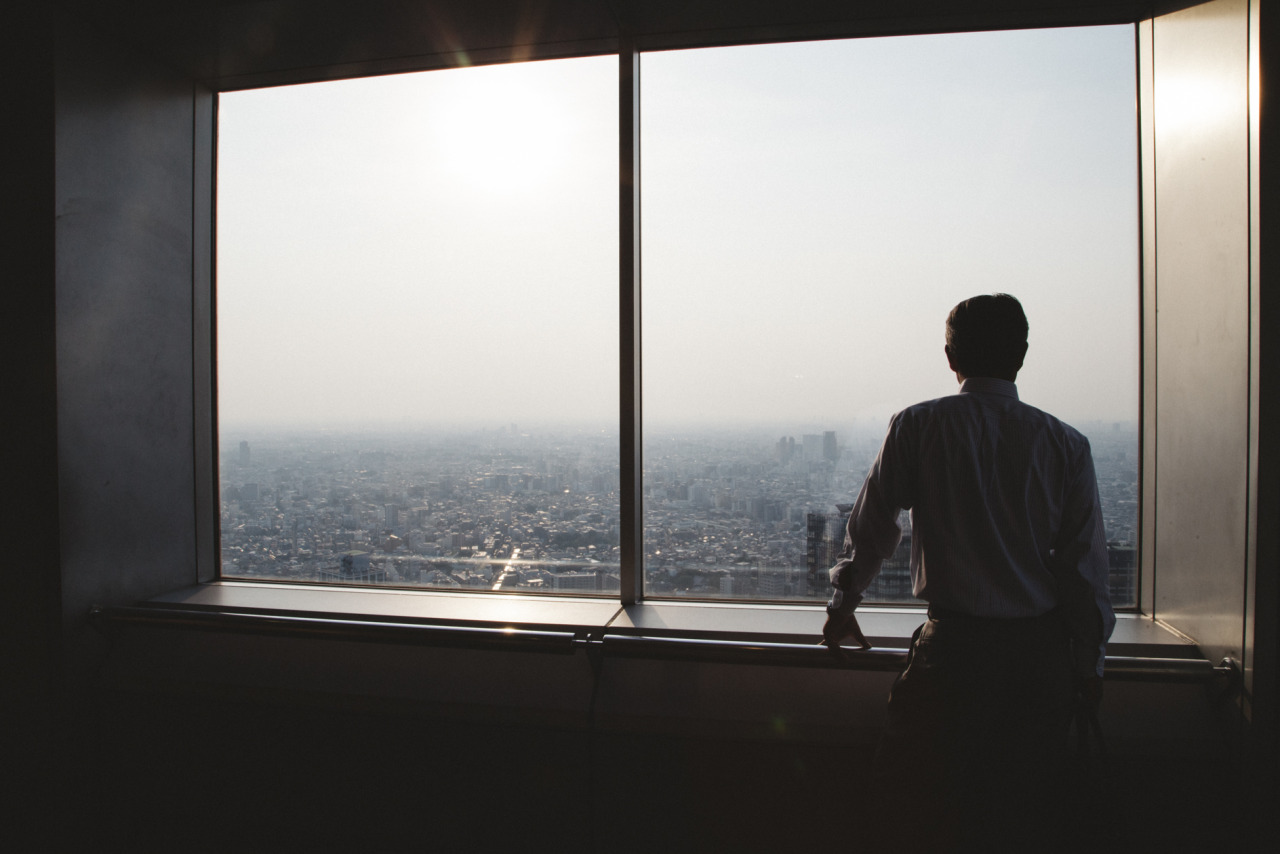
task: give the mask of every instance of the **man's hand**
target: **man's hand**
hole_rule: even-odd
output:
[[[852,637],[862,649],[871,649],[871,645],[861,630],[853,612],[846,614],[833,613],[829,611],[827,620],[822,629],[823,643],[834,652],[839,652],[841,642],[846,638]]]

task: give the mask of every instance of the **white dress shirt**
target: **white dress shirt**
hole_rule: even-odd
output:
[[[1020,402],[1013,382],[983,377],[965,379],[958,394],[916,404],[896,414],[849,519],[844,549],[831,574],[832,583],[856,603],[900,541],[899,511],[910,510],[913,535],[910,562],[914,595],[936,607],[973,616],[1003,618],[1034,617],[1059,608],[1074,638],[1078,670],[1101,674],[1106,643],[1116,622],[1106,585],[1109,563],[1092,456],[1085,436],[1042,410]]]

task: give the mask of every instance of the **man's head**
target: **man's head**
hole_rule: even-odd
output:
[[[946,352],[951,367],[961,378],[976,377],[994,377],[1013,381],[1022,366],[1027,347],[1028,325],[1023,309],[1016,298],[1006,293],[974,296],[954,306],[946,321]]]

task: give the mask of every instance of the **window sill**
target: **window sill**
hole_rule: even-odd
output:
[[[612,599],[345,588],[304,585],[224,581],[197,585],[157,597],[135,608],[105,611],[107,622],[181,624],[194,629],[370,640],[390,643],[503,648],[519,647],[548,652],[599,647],[606,655],[878,670],[901,669],[912,632],[925,617],[921,608],[870,606],[859,609],[860,622],[874,648],[869,653],[851,649],[842,662],[818,646],[823,606],[708,602],[651,601],[625,608]],[[1194,644],[1143,615],[1121,613],[1108,652],[1108,676],[1114,678],[1206,679],[1214,671]]]
[[[605,627],[620,609],[616,600],[602,597],[557,597],[494,593],[463,593],[448,591],[332,587],[317,585],[217,581],[186,588],[148,600],[144,605],[210,612],[338,619],[396,624],[563,631],[585,634]]]

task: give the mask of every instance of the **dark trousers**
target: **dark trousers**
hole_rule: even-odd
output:
[[[1054,851],[1062,838],[1067,736],[1076,695],[1067,635],[1056,613],[1034,618],[1005,620],[946,614],[931,608],[929,620],[914,634],[908,665],[891,690],[887,723],[872,774],[873,796],[881,818],[876,848],[887,851]]]

